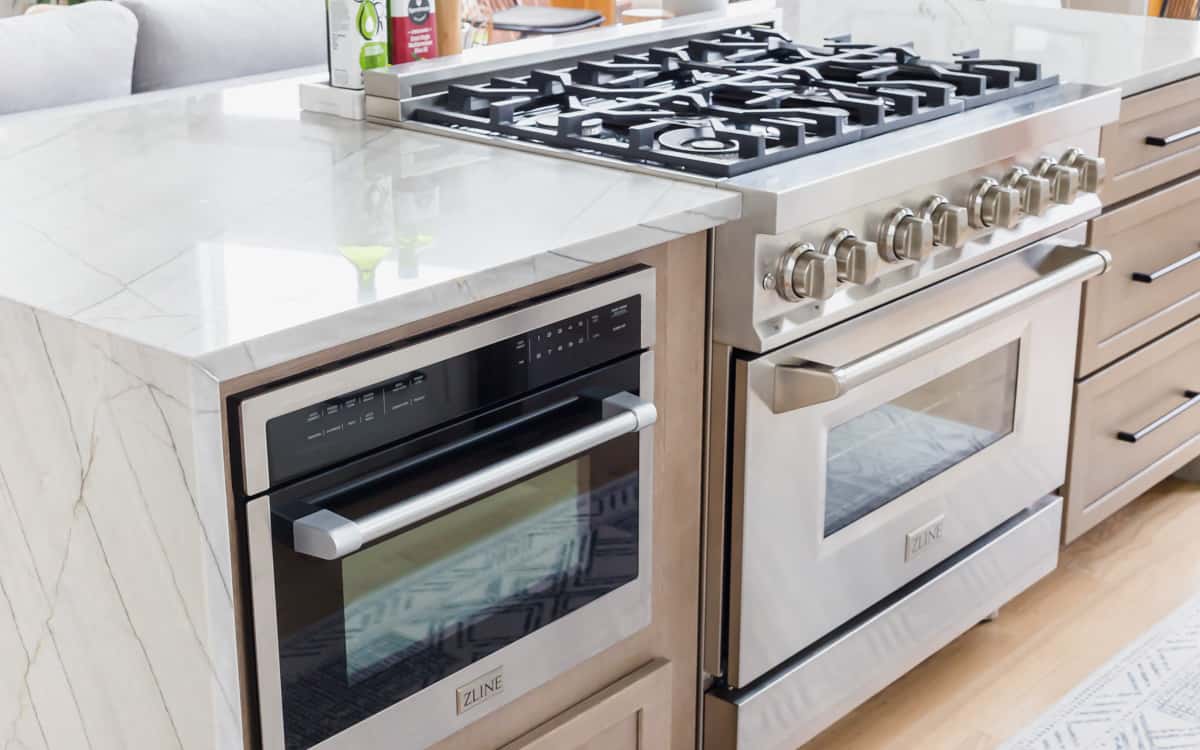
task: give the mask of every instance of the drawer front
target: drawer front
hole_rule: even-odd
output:
[[[1066,541],[1070,541],[1200,454],[1200,318],[1076,385],[1075,412],[1066,494],[1068,503]]]
[[[1111,251],[1115,262],[1109,272],[1086,283],[1080,346],[1080,375],[1087,375],[1200,314],[1200,176],[1127,204],[1092,221],[1090,245]]]
[[[670,745],[672,668],[668,661],[656,659],[560,715],[504,746],[500,750],[660,750]]]
[[[1102,192],[1105,204],[1120,201],[1200,168],[1200,77],[1195,77],[1148,92],[1123,99],[1119,121],[1102,129],[1101,154],[1106,160],[1110,176]]]

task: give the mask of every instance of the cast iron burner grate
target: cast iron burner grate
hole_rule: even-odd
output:
[[[769,25],[742,27],[670,47],[653,47],[639,53],[615,54],[607,59],[581,61],[561,69],[533,69],[527,75],[491,77],[487,82],[450,84],[444,93],[416,105],[410,117],[421,122],[537,143],[713,177],[727,177],[1056,85],[1058,76],[1043,76],[1038,63],[981,57],[978,49],[954,54],[953,61],[929,61],[916,55],[911,45],[879,46],[856,43],[848,36],[829,38],[825,46],[802,46]]]

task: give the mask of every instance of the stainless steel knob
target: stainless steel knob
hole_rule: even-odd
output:
[[[825,300],[831,297],[836,290],[837,284],[837,263],[834,257],[817,252],[816,248],[810,243],[799,243],[791,247],[779,259],[776,277],[776,290],[783,299],[796,303],[806,298]]]
[[[824,242],[822,249],[823,254],[835,257],[838,280],[855,284],[868,284],[878,276],[882,263],[878,248],[875,243],[860,239],[847,229],[841,228],[829,235]]]
[[[1080,174],[1080,186],[1085,192],[1094,193],[1098,192],[1103,185],[1106,172],[1106,164],[1104,158],[1086,156],[1079,148],[1071,148],[1064,153],[1062,157],[1058,160],[1060,164],[1077,169]]]
[[[933,241],[935,245],[959,248],[966,243],[969,233],[968,213],[966,208],[951,204],[945,196],[933,195],[922,204],[919,215],[930,221],[933,229]]]
[[[970,193],[968,201],[969,222],[974,228],[981,229],[999,227],[1010,229],[1015,228],[1019,222],[1021,214],[1021,195],[1016,189],[1004,186],[991,178],[983,178],[975,186]]]
[[[892,262],[903,260],[922,261],[932,253],[933,245],[933,228],[929,219],[917,215],[908,208],[897,208],[890,212],[880,224],[878,232],[878,246],[881,257],[885,260]]]
[[[1019,166],[1011,169],[1000,183],[1016,190],[1020,195],[1021,210],[1024,214],[1038,216],[1044,215],[1049,208],[1050,198],[1050,183],[1048,179],[1033,174],[1028,170]]]
[[[1050,195],[1053,202],[1066,205],[1074,202],[1077,197],[1080,185],[1080,174],[1078,169],[1057,163],[1053,158],[1041,157],[1031,170],[1033,174],[1047,179],[1050,183]]]

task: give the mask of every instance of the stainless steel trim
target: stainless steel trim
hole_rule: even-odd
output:
[[[744,25],[778,21],[783,14],[773,0],[766,2],[736,3],[717,11],[687,15],[664,21],[605,27],[565,36],[550,35],[521,40],[501,46],[473,48],[456,55],[369,71],[365,74],[365,90],[368,97],[402,99],[425,93],[445,82],[469,79],[473,76],[510,75],[516,71],[550,63],[566,66],[579,59],[598,54],[610,55],[628,48],[661,45]]]
[[[723,676],[724,666],[721,662],[723,631],[723,615],[726,604],[724,573],[727,563],[725,549],[727,522],[726,504],[727,490],[728,435],[733,426],[730,417],[732,348],[714,343],[711,348],[708,452],[706,466],[703,554],[704,562],[701,668],[709,677]]]
[[[498,489],[626,434],[640,432],[657,422],[657,410],[653,404],[627,392],[621,392],[603,400],[606,413],[616,413],[606,419],[441,486],[353,520],[344,517],[331,510],[323,509],[299,519],[293,523],[294,548],[296,552],[326,560],[340,559],[375,541],[458,507]]]
[[[357,750],[395,746],[397,737],[403,737],[406,748],[425,748],[467,726],[650,625],[652,616],[654,512],[654,427],[639,432],[639,531],[642,542],[639,546],[639,578],[443,680],[316,745],[313,750]],[[285,750],[279,646],[272,563],[274,542],[270,527],[270,496],[262,496],[248,503],[251,580],[256,583],[252,597],[260,716],[264,750]],[[457,689],[465,683],[504,667],[505,691],[466,714],[458,715]],[[640,391],[650,395],[655,389],[653,352],[645,352],[640,361]]]
[[[655,270],[646,268],[485,319],[480,322],[437,336],[248,398],[240,404],[245,494],[253,496],[269,489],[269,462],[266,438],[266,424],[272,418],[359,388],[364,388],[398,374],[416,369],[605,304],[635,295],[642,296],[641,346],[648,349],[655,344]]]
[[[918,182],[955,178],[967,172],[1009,158],[1014,154],[1116,121],[1120,110],[1120,90],[1077,84],[1066,84],[998,103],[754,171],[727,180],[723,186],[744,192],[743,214],[758,233],[774,235],[802,227],[845,210],[904,193]]]
[[[944,346],[947,342],[963,337],[1039,297],[1060,288],[1105,273],[1112,258],[1106,251],[1062,245],[1047,260],[1041,278],[901,340],[891,346],[837,367],[811,362],[800,364],[776,364],[772,411],[779,414],[839,398],[849,391],[925,354]]]
[[[791,750],[802,745],[857,706],[1057,567],[1063,500],[1051,494],[936,569],[930,571],[920,584],[884,604],[743,691],[713,690],[705,695],[704,750]]]
[[[270,503],[268,496],[249,502],[246,510],[255,656],[255,665],[260,713],[260,731],[264,748],[284,748],[285,742],[282,711],[282,688],[278,646],[279,642],[276,609],[274,561],[271,543],[272,538]]]

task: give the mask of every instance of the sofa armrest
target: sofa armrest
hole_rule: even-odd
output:
[[[94,2],[74,6],[54,12],[0,19],[0,114],[4,114],[120,96],[130,95],[138,25],[136,17],[127,9],[110,2]]]

